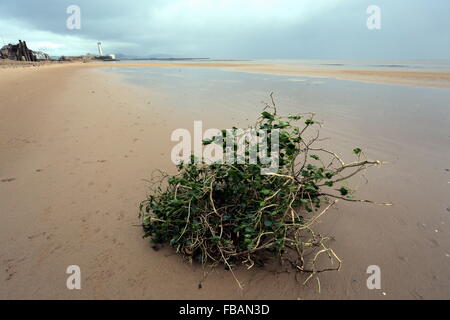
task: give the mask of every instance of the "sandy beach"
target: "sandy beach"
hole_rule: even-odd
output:
[[[344,262],[342,270],[321,275],[321,293],[315,281],[303,286],[295,281],[294,275],[259,269],[238,269],[236,275],[244,283],[244,290],[239,289],[228,271],[220,269],[211,272],[203,283],[204,273],[201,267],[187,264],[169,248],[154,251],[147,239],[143,239],[138,217],[138,204],[145,198],[148,179],[154,169],[175,170],[170,158],[172,129],[191,128],[193,120],[203,119],[211,126],[230,126],[234,124],[232,111],[223,109],[211,110],[175,108],[166,92],[127,83],[120,75],[104,71],[120,67],[217,68],[253,74],[273,74],[340,79],[367,82],[425,87],[440,93],[450,88],[450,74],[446,72],[347,70],[324,70],[276,65],[228,62],[224,63],[87,63],[57,64],[34,68],[1,68],[0,74],[0,299],[334,299],[444,299],[450,296],[450,218],[448,197],[450,185],[448,119],[428,113],[419,121],[410,114],[391,127],[370,119],[390,118],[391,114],[376,109],[367,115],[349,114],[321,115],[336,120],[326,131],[330,136],[339,133],[340,141],[333,140],[338,151],[352,148],[354,144],[364,145],[371,156],[391,163],[368,172],[369,184],[361,188],[360,197],[395,203],[389,208],[358,204],[341,203],[319,222],[319,231],[334,238],[331,245]],[[82,291],[66,289],[66,267],[79,264],[82,274]],[[382,268],[382,290],[367,290],[367,266],[376,264]],[[243,109],[234,115],[242,121],[256,117],[252,110]],[[415,121],[438,127],[428,132],[414,125]],[[395,120],[399,112],[392,110]],[[441,114],[448,114],[449,105]],[[395,128],[403,129],[399,135]]]

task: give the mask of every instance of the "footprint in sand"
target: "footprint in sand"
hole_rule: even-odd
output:
[[[5,270],[8,275],[6,279],[6,281],[7,281],[11,280],[13,276],[17,273],[13,268],[15,267],[13,266],[8,266]]]
[[[56,252],[54,251],[57,251],[63,247],[61,245],[57,245],[57,246],[53,248],[50,252],[52,254]]]
[[[418,222],[417,225],[418,228],[423,230],[426,229],[426,225],[422,223]]]
[[[425,298],[415,290],[409,292],[417,299],[423,300]]]
[[[37,237],[42,236],[44,236],[48,233],[44,232],[41,232],[43,233],[40,233],[29,236],[28,237],[29,240],[32,240]]]
[[[117,220],[119,220],[119,221],[123,219],[125,216],[124,211],[119,211],[119,214]]]
[[[432,238],[428,238],[428,240],[432,243],[432,247],[439,247],[440,245],[438,241]]]

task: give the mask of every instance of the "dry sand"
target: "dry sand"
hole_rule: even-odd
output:
[[[138,227],[137,208],[146,191],[146,179],[155,168],[174,170],[168,158],[172,144],[169,139],[172,129],[188,126],[197,115],[176,113],[158,92],[146,92],[122,83],[115,76],[101,74],[93,68],[96,64],[50,65],[44,68],[8,69],[0,71],[0,299],[53,299],[225,299],[229,298],[260,299],[323,299],[448,298],[450,294],[449,253],[449,232],[448,213],[443,211],[441,215],[426,213],[440,211],[447,193],[443,188],[436,187],[436,179],[442,176],[441,168],[429,175],[425,172],[415,175],[407,170],[414,170],[414,159],[397,182],[392,179],[394,168],[378,169],[364,195],[373,195],[387,201],[402,200],[390,209],[342,203],[320,224],[320,228],[337,239],[331,244],[344,261],[343,270],[326,274],[321,277],[321,294],[317,293],[316,281],[305,287],[296,283],[292,274],[278,274],[263,270],[239,270],[236,274],[246,287],[240,292],[229,272],[221,269],[211,273],[200,289],[198,285],[204,275],[201,268],[184,263],[169,247],[155,252],[147,240],[142,240],[142,229]],[[382,266],[382,290],[367,290],[365,269],[373,263]],[[70,291],[66,287],[66,267],[73,264],[81,266],[83,289]],[[422,181],[427,199],[420,202],[421,190],[407,185],[417,180]],[[398,194],[385,197],[382,191],[385,184],[396,187]],[[406,201],[413,201],[418,210],[410,212]]]

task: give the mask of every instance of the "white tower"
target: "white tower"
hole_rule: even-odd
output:
[[[98,46],[99,56],[103,56],[103,54],[101,42],[98,42]]]

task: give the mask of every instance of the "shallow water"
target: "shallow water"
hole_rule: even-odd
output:
[[[184,111],[201,112],[205,118],[213,118],[215,112],[225,110],[231,119],[253,119],[262,108],[261,100],[269,100],[268,94],[273,92],[281,113],[317,112],[319,119],[323,119],[339,127],[346,126],[350,129],[361,128],[386,139],[395,134],[397,140],[401,138],[410,141],[415,141],[423,147],[447,142],[450,124],[450,90],[387,84],[379,84],[322,78],[299,77],[280,75],[253,74],[241,72],[231,72],[218,69],[192,68],[169,69],[155,68],[125,67],[112,69],[107,72],[118,72],[129,82],[162,94],[174,108]]]
[[[315,60],[293,59],[290,60],[286,59],[269,59],[260,61],[263,62],[281,64],[287,64],[314,67],[347,69],[362,69],[385,70],[395,70],[404,71],[408,70],[415,71],[423,71],[430,70],[428,71],[450,70],[450,60]]]

